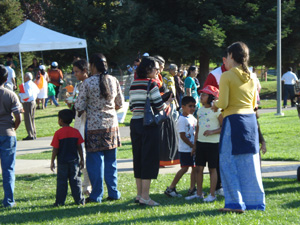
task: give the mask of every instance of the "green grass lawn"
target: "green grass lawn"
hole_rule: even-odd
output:
[[[284,111],[284,116],[276,116],[272,113],[261,114],[259,121],[261,128],[261,130],[267,143],[267,153],[261,157],[266,160],[300,160],[300,151],[299,147],[300,139],[299,135],[300,131],[300,121],[297,114],[297,110]]]
[[[133,199],[136,195],[134,179],[132,174],[125,174],[119,174],[119,189],[122,195],[121,200],[113,202],[104,201],[100,204],[96,203],[90,203],[85,206],[75,206],[69,190],[65,206],[57,208],[52,206],[55,200],[56,180],[56,175],[27,175],[17,176],[16,180],[15,197],[17,206],[10,209],[0,207],[0,218],[1,224],[299,224],[299,209],[300,204],[299,183],[293,179],[263,179],[266,196],[266,211],[248,211],[243,214],[222,214],[216,209],[224,207],[224,197],[219,197],[214,203],[204,203],[198,200],[191,201],[187,201],[183,198],[170,198],[162,194],[167,185],[169,185],[174,176],[173,174],[159,175],[158,179],[152,182],[150,192],[153,199],[161,204],[161,206],[152,208],[137,205],[133,203]],[[177,187],[178,192],[185,196],[188,188],[189,180],[189,175],[185,174]],[[209,188],[209,178],[206,174],[204,177],[204,191],[208,192]],[[3,192],[0,192],[0,199],[3,199]],[[104,198],[108,197],[105,189]]]

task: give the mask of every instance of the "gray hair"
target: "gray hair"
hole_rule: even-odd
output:
[[[178,66],[175,64],[170,64],[169,69],[170,70],[174,70],[178,69]]]
[[[26,72],[25,74],[25,78],[28,77],[31,81],[33,78],[33,76],[31,72]]]

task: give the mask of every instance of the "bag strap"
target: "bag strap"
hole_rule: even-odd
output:
[[[149,97],[150,86],[151,84],[152,79],[150,79],[148,83],[147,90],[147,97]]]

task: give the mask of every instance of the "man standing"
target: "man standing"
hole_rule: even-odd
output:
[[[36,107],[36,101],[39,90],[35,83],[31,81],[33,78],[31,73],[27,72],[25,75],[24,82],[26,83],[19,85],[20,91],[19,96],[20,96],[22,104],[23,104],[24,112],[24,117],[25,125],[28,135],[25,139],[24,137],[23,140],[31,140],[36,139],[36,131],[34,119],[35,115]]]
[[[14,196],[15,176],[14,169],[15,165],[16,147],[16,130],[19,126],[21,122],[21,116],[22,106],[16,94],[8,89],[4,88],[4,83],[6,82],[8,73],[4,65],[0,65],[0,154],[2,173],[3,180],[4,198],[3,203],[4,207],[13,207],[15,204]],[[13,121],[13,115],[15,119]]]
[[[287,72],[282,76],[281,80],[284,81],[284,100],[283,107],[286,108],[287,106],[287,101],[288,95],[289,95],[291,102],[291,106],[293,107],[295,106],[295,102],[294,101],[295,95],[294,86],[297,81],[298,83],[298,79],[295,73],[291,72],[293,71],[291,67],[289,67]]]
[[[6,66],[7,64],[6,68],[8,72],[7,80],[5,86],[11,90],[13,91],[16,90],[16,83],[15,79],[16,77],[14,69],[12,69],[13,62],[11,61],[7,61]]]

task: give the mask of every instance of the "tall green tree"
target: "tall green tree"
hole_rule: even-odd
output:
[[[12,29],[16,27],[22,23],[23,17],[23,12],[21,8],[20,2],[16,0],[3,0],[1,1],[0,2],[0,25],[1,23],[0,30],[0,36],[8,32]]]

